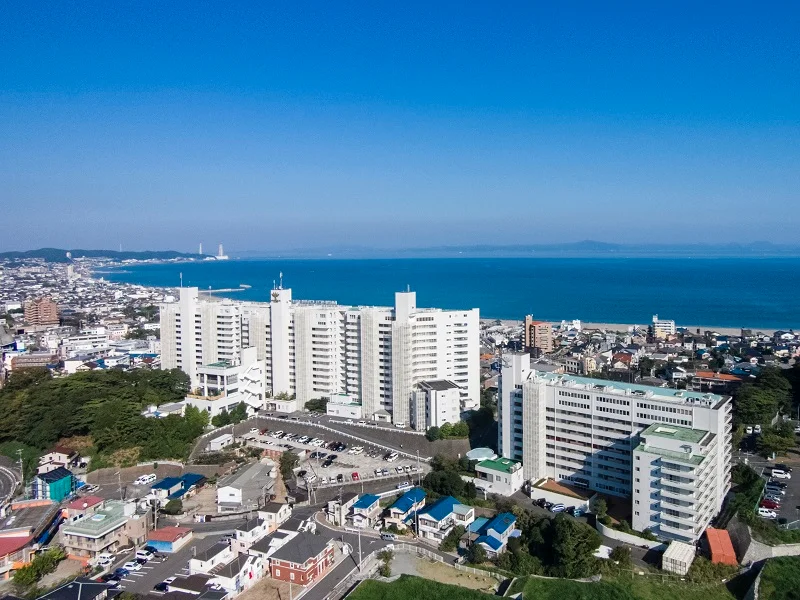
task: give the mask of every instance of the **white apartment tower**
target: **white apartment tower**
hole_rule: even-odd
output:
[[[408,291],[395,294],[395,307],[362,307],[340,306],[334,302],[304,301],[293,300],[291,290],[279,286],[271,292],[270,303],[246,302],[199,297],[197,288],[181,288],[179,301],[161,305],[162,368],[182,368],[190,377],[195,388],[198,366],[229,358],[230,353],[239,353],[241,348],[256,347],[258,359],[265,362],[266,389],[272,394],[296,395],[299,408],[308,400],[343,393],[358,397],[362,402],[364,417],[409,424],[410,420],[410,400],[416,384],[422,381],[446,379],[460,386],[461,411],[479,407],[479,310],[453,311],[416,308],[416,293]]]
[[[630,497],[641,502],[643,493],[651,500],[646,505],[633,505],[634,523],[644,523],[662,538],[685,540],[693,537],[697,529],[705,527],[713,514],[719,511],[730,484],[732,421],[731,397],[622,383],[532,370],[528,354],[506,354],[504,358],[500,381],[498,433],[500,453],[505,457],[522,461],[525,479],[535,481],[547,478],[615,496]],[[650,477],[652,469],[643,469],[641,463],[646,460],[649,466],[660,465],[665,477],[674,475],[666,458],[677,454],[685,460],[675,462],[681,470],[694,469],[693,473],[680,476],[698,484],[697,489],[680,491],[692,495],[683,502],[700,502],[693,524],[681,521],[680,526],[689,528],[680,533],[675,529],[659,528],[655,516],[667,514],[669,500],[662,499],[671,492],[668,487],[655,489],[665,480],[660,474]],[[687,441],[677,448],[665,433],[671,430],[681,433],[677,438]]]

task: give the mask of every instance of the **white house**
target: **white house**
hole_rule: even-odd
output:
[[[242,554],[237,554],[227,562],[213,567],[208,573],[212,578],[208,583],[219,585],[231,595],[235,595],[251,587],[259,580],[264,568],[264,559],[260,555]]]
[[[445,496],[420,511],[417,516],[418,528],[418,536],[423,538],[441,541],[455,526],[460,525],[466,527],[475,520],[475,508],[460,504],[453,496]]]
[[[218,512],[237,512],[250,509],[256,509],[265,505],[271,495],[274,485],[276,473],[276,467],[274,462],[265,459],[260,462],[255,463],[225,478],[218,483],[217,496]]]
[[[258,512],[259,517],[265,521],[267,532],[270,533],[276,530],[291,517],[292,510],[289,504],[274,502],[268,502],[263,509]]]
[[[505,496],[509,496],[522,488],[524,481],[522,463],[515,460],[501,457],[491,460],[484,460],[476,465],[476,486],[488,492]]]
[[[227,563],[234,557],[234,553],[230,545],[226,542],[219,542],[204,551],[196,553],[189,561],[189,575],[202,574],[210,574],[213,568]]]
[[[333,416],[350,419],[362,419],[363,414],[361,402],[359,401],[357,396],[351,394],[342,393],[329,395],[329,398],[326,411],[329,416]]]
[[[232,445],[234,442],[234,436],[230,433],[226,433],[210,440],[207,445],[208,452],[215,452],[219,451],[228,446]]]

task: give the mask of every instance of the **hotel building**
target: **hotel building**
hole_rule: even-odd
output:
[[[732,402],[729,396],[636,385],[532,370],[528,354],[508,354],[504,356],[500,382],[498,435],[500,452],[504,457],[522,461],[524,479],[534,481],[547,478],[610,495],[633,498],[633,527],[649,528],[664,539],[695,540],[720,508],[730,485],[732,414]]]
[[[475,409],[479,406],[479,309],[452,311],[417,307],[415,292],[396,292],[394,307],[362,307],[340,306],[334,302],[292,300],[292,290],[276,287],[269,303],[245,302],[200,296],[197,288],[181,288],[178,302],[161,304],[162,368],[179,368],[188,374],[193,388],[200,387],[200,372],[203,366],[221,361],[238,362],[243,348],[256,347],[257,359],[265,363],[265,390],[272,395],[296,395],[298,409],[308,400],[347,393],[360,399],[364,417],[408,424],[411,420],[411,397],[418,383],[433,380],[447,380],[459,386],[460,411]]]

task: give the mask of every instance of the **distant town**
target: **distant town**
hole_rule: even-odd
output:
[[[533,314],[511,321],[481,318],[479,309],[420,308],[414,290],[396,291],[393,306],[354,306],[298,300],[279,276],[267,303],[221,298],[191,287],[157,288],[104,281],[103,269],[153,260],[227,260],[221,244],[216,255],[133,258],[11,256],[0,260],[0,490],[0,571],[20,596],[60,600],[104,597],[109,591],[176,600],[272,597],[328,600],[373,598],[373,585],[406,573],[457,586],[467,572],[479,591],[536,593],[536,575],[557,578],[621,577],[633,570],[668,579],[694,593],[800,542],[791,465],[797,462],[800,400],[800,335],[790,330],[764,331],[686,327],[661,314],[640,325],[540,321]]]

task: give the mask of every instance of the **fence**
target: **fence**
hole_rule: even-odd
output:
[[[353,568],[322,600],[340,600],[346,596],[356,584],[365,579],[369,578],[373,572],[377,569],[379,562],[377,558],[377,551],[374,551],[363,558],[360,565]]]
[[[489,570],[466,566],[461,564],[448,562],[445,557],[439,554],[421,547],[404,543],[394,544],[393,550],[397,551],[411,553],[436,561],[460,571],[466,572],[471,574],[492,577],[500,582],[504,581],[506,577]]]

